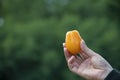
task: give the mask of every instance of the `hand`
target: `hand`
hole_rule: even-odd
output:
[[[113,69],[107,61],[102,57],[98,54],[93,51],[87,47],[84,41],[82,39],[81,44],[81,53],[80,51],[79,55],[72,55],[70,54],[65,46],[65,43],[63,43],[65,58],[66,58],[69,69],[74,73],[75,73],[80,76],[86,78],[84,79],[95,80],[104,80],[107,76]]]

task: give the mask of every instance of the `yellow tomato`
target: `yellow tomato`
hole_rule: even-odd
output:
[[[69,52],[74,55],[80,52],[81,48],[80,47],[81,38],[79,32],[76,30],[72,30],[74,31],[69,31],[66,33],[65,44],[66,42],[66,47]]]

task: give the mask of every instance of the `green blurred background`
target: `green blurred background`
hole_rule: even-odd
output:
[[[119,71],[120,69],[120,41],[119,43],[120,37],[120,0],[0,0],[0,69],[2,77],[2,80],[4,79],[13,80],[85,80],[80,77],[70,72],[68,68],[64,57],[62,44],[64,41],[66,32],[74,29],[78,30],[83,38],[86,42],[89,47],[104,57],[113,67],[118,69]]]

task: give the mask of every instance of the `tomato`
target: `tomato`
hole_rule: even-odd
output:
[[[80,52],[81,48],[80,47],[81,42],[80,44],[81,40],[81,37],[78,31],[76,30],[71,30],[73,31],[69,31],[66,33],[65,44],[66,42],[66,47],[69,52],[74,55]]]

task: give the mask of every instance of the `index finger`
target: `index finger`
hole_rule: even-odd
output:
[[[72,55],[68,52],[67,48],[64,48],[64,54],[67,61]]]
[[[73,55],[70,54],[65,46],[65,43],[63,43],[64,53],[66,60],[67,60]]]

